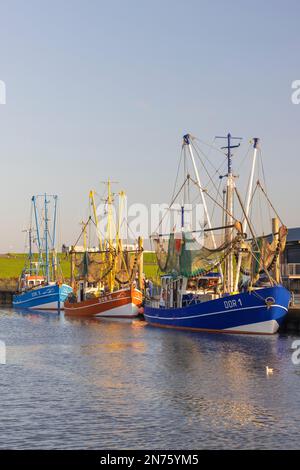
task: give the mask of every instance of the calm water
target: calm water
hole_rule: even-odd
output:
[[[260,337],[190,333],[152,328],[139,321],[115,320],[68,320],[55,314],[21,314],[8,309],[0,311],[0,339],[5,341],[7,346],[7,365],[0,365],[0,448],[84,449],[118,448],[176,448],[299,448],[300,414],[300,366],[293,365],[291,360],[293,336]],[[265,365],[275,368],[273,376],[266,377]]]

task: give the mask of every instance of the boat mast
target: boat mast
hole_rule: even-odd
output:
[[[32,230],[30,226],[29,231],[29,261],[30,265],[29,272],[31,276],[32,274]]]
[[[126,213],[126,194],[124,191],[120,191],[119,194],[119,200],[118,213],[117,218],[118,216],[116,231],[116,247],[118,254],[119,252],[121,253],[123,248],[122,247],[122,236],[121,232],[123,223],[126,222],[126,227],[127,225],[127,221],[125,218],[127,214]],[[123,212],[124,214],[124,219],[123,216]]]
[[[184,214],[185,208],[185,204],[186,206],[188,199],[188,195],[187,186],[188,185],[184,184],[183,193],[183,198],[181,208],[181,230],[184,231],[185,225],[185,212]],[[186,155],[184,152],[184,179],[188,177],[188,167],[186,159]]]
[[[249,184],[246,203],[245,212],[245,216],[242,227],[243,229],[243,233],[245,233],[247,229],[250,206],[252,195],[254,176],[258,148],[259,142],[259,138],[254,138],[253,141],[253,149],[254,147],[252,162]],[[242,257],[241,253],[239,253],[236,272],[236,276],[234,290],[237,291],[241,266]]]
[[[187,134],[183,136],[184,145],[187,145],[189,153],[191,159],[195,174],[197,183],[199,188],[201,199],[203,206],[209,229],[212,229],[212,226],[209,214],[203,189],[201,185],[201,183],[199,173],[196,165],[192,147],[191,144],[191,134]],[[211,232],[212,241],[214,249],[217,247],[215,239],[213,232]],[[223,279],[223,275],[221,266],[219,266],[219,270],[221,277]]]
[[[99,226],[99,221],[97,213],[96,205],[95,200],[95,192],[94,190],[90,190],[89,196],[93,211],[94,219],[94,220],[96,227],[97,235],[99,243],[99,248],[101,252],[103,250],[101,234]]]
[[[108,195],[107,200],[108,210],[107,231],[107,238],[108,244],[107,248],[109,253],[109,263],[111,267],[111,265],[113,261],[112,248],[112,207],[113,199],[111,191],[111,182],[109,179],[107,183],[108,189]],[[108,276],[108,287],[110,292],[112,292],[114,287],[114,271],[115,270],[111,269]]]
[[[45,248],[45,272],[46,282],[48,285],[49,281],[49,256],[48,237],[48,211],[47,204],[48,206],[47,196],[45,192],[44,199],[45,223],[44,228]]]
[[[227,176],[226,199],[226,220],[225,239],[229,246],[232,244],[233,236],[232,228],[233,222],[233,196],[235,184],[234,181],[235,176],[233,175],[232,168],[232,158],[231,149],[239,147],[240,143],[236,145],[231,145],[231,140],[240,140],[243,138],[237,137],[232,137],[229,132],[226,137],[222,137],[218,136],[215,138],[227,139],[227,146],[221,148],[227,150],[227,172]],[[225,274],[224,291],[227,293],[232,293],[234,289],[233,272],[233,254],[231,249],[228,255],[225,260]]]
[[[83,244],[84,252],[88,251],[87,250],[87,226],[86,222],[82,221],[81,223],[83,236]]]
[[[30,226],[31,227],[27,230],[24,230],[22,231],[28,233],[29,250],[28,254],[29,266],[29,275],[32,275],[32,261],[33,257],[32,246],[32,227]]]
[[[52,239],[53,249],[55,248],[56,240],[56,231],[57,213],[57,204],[58,196],[56,195],[53,196],[54,202],[54,209],[53,224]]]
[[[54,209],[53,222],[52,241],[52,265],[53,277],[56,281],[57,275],[57,262],[56,247],[55,249],[56,243],[56,234],[57,214],[57,205],[58,197],[59,196],[55,195],[53,196],[54,202]]]
[[[125,192],[121,190],[118,194],[119,198],[118,210],[116,216],[117,217],[116,224],[116,232],[115,241],[117,260],[117,264],[119,263],[120,269],[123,264],[128,275],[129,261],[129,257],[126,249],[124,254],[123,245],[123,235],[121,232],[123,223],[126,222],[126,228],[127,226],[127,222],[125,218],[127,210],[126,201],[126,196]],[[124,213],[124,220],[123,217],[123,211]],[[127,236],[126,239],[127,242]]]
[[[36,229],[37,236],[38,252],[39,250],[38,258],[38,262],[36,270],[36,276],[39,272],[40,266],[41,266],[43,261],[42,256],[42,248],[41,244],[40,231],[38,219],[37,207],[36,200],[36,196],[32,196],[32,201],[34,213]]]
[[[32,201],[34,210],[35,222],[36,226],[37,238],[39,253],[41,250],[41,244],[39,228],[38,219],[37,211],[36,200],[36,196],[32,196]]]

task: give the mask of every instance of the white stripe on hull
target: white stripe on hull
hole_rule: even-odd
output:
[[[100,301],[102,302],[97,301],[97,302],[92,304],[86,305],[85,306],[86,310],[88,308],[96,307],[95,306],[107,304],[111,303],[112,304],[116,303],[117,300],[121,300],[120,299],[112,298],[106,301]],[[72,309],[73,311],[82,309],[82,305],[80,305],[77,306],[73,304]],[[128,297],[122,297],[122,300],[130,300],[131,298],[131,296],[126,296]],[[80,302],[78,303],[80,304]]]
[[[128,303],[128,304],[113,308],[114,309],[109,309],[98,314],[97,314],[93,316],[102,317],[117,317],[119,318],[124,317],[126,318],[131,317],[135,317],[139,314],[139,309],[136,305],[132,303]]]
[[[37,306],[29,307],[30,310],[58,310],[58,303],[56,300],[55,302],[51,302],[43,304],[39,306]],[[62,301],[60,304],[60,310],[63,310],[64,308],[64,304]]]
[[[251,333],[273,334],[277,332],[279,328],[279,323],[275,320],[270,320],[268,321],[260,322],[251,324],[228,328],[224,329],[226,331],[240,332]]]
[[[176,320],[184,320],[204,317],[209,316],[217,315],[225,313],[229,314],[234,313],[238,311],[241,311],[253,309],[267,308],[271,308],[275,307],[280,308],[287,312],[289,310],[285,307],[277,304],[274,304],[270,306],[264,305],[259,305],[247,307],[231,309],[220,311],[208,313],[202,313],[195,315],[176,317]],[[158,318],[162,320],[173,320],[173,317],[165,317],[159,316],[159,317],[146,313],[145,317],[146,316],[150,318],[154,318],[154,319]]]

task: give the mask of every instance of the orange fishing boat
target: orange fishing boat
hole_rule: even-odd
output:
[[[143,300],[142,292],[132,286],[108,293],[104,293],[98,297],[85,300],[78,302],[65,302],[64,307],[65,316],[96,316],[120,318],[129,318],[136,317],[139,313],[139,309]]]
[[[90,207],[94,208],[87,222],[83,224],[83,229],[78,241],[83,235],[83,247],[74,245],[69,252],[71,259],[71,283],[73,287],[73,292],[64,303],[65,316],[82,317],[95,316],[125,318],[136,317],[139,313],[143,300],[142,290],[143,280],[143,250],[141,237],[134,245],[123,244],[124,241],[120,234],[122,217],[125,204],[125,192],[121,192],[117,195],[119,204],[118,217],[115,221],[113,206],[115,200],[111,191],[111,182],[107,181],[108,191],[103,218],[107,217],[105,237],[101,236],[95,200],[95,191],[90,191]],[[99,248],[91,245],[92,228],[96,228],[96,235]]]

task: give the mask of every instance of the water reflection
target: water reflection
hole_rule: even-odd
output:
[[[287,336],[245,336],[180,332],[149,327],[141,320],[79,319],[69,318],[49,312],[18,312],[8,309],[0,312],[1,339],[5,340],[8,347],[8,365],[1,369],[0,386],[0,447],[29,448],[33,447],[48,448],[187,448],[298,447],[297,435],[300,421],[300,399],[298,391],[300,372],[291,362],[291,338]],[[265,365],[274,368],[274,374],[268,377],[265,372]]]

